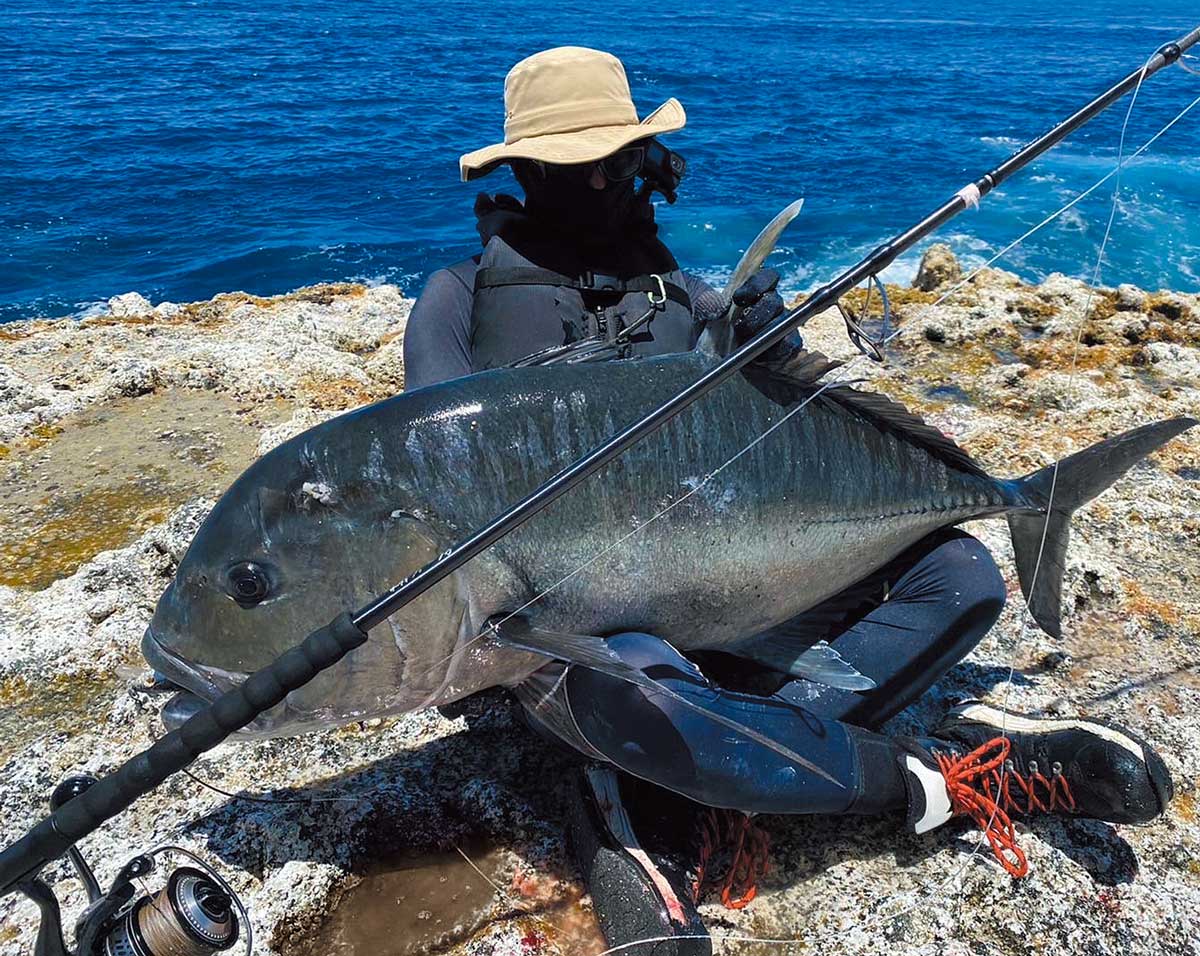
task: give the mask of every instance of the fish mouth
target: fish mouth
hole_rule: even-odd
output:
[[[205,708],[225,693],[240,685],[249,676],[244,673],[205,669],[184,659],[169,648],[147,627],[141,642],[142,654],[156,673],[158,689],[175,692],[160,711],[160,718],[167,731],[175,731],[189,718]],[[260,715],[251,723],[235,732],[234,736],[245,739],[258,739],[279,735],[291,709],[286,701],[276,707]]]
[[[169,684],[201,698],[206,702],[211,702],[240,681],[230,681],[229,686],[223,688],[207,673],[169,649],[148,626],[142,638],[141,649],[143,656],[157,674],[160,686]],[[246,675],[240,675],[243,680]]]

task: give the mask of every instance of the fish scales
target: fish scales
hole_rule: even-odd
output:
[[[739,378],[699,402],[494,548],[499,559],[528,583],[532,593],[514,596],[514,608],[551,586],[689,491],[692,497],[540,600],[538,614],[552,626],[611,630],[657,627],[683,646],[719,644],[742,637],[814,604],[829,595],[829,563],[861,576],[931,530],[953,521],[947,493],[953,483],[964,502],[980,479],[954,472],[923,450],[815,400],[709,481],[704,478],[777,422],[788,411]],[[406,449],[418,438],[421,466],[400,483],[422,488],[445,531],[460,533],[479,525],[701,373],[700,359],[689,355],[669,360],[514,371],[501,378],[505,389],[491,401],[464,402],[449,388],[436,408],[416,418]],[[570,427],[545,414],[548,396],[542,389],[524,391],[518,379],[558,380]],[[748,612],[740,606],[746,590],[766,582],[769,598]],[[391,473],[402,477],[408,469],[404,456],[392,461]],[[704,633],[700,613],[719,623]],[[466,485],[471,495],[454,494]]]
[[[550,627],[613,629],[654,627],[682,646],[709,646],[741,638],[817,603],[831,593],[829,563],[860,577],[932,530],[979,511],[973,504],[985,479],[953,470],[927,452],[818,399],[706,482],[704,478],[777,422],[788,411],[739,378],[697,403],[494,548],[504,563],[519,568],[534,592],[520,597],[523,603],[581,565],[587,568],[540,600],[536,614]],[[505,495],[464,516],[463,505],[486,503],[484,498],[441,506],[456,511],[458,528],[480,525],[504,504],[524,495],[555,471],[692,380],[701,370],[697,358],[538,370],[556,375],[571,396],[571,425],[540,473],[519,466],[485,469],[488,480],[506,474]],[[543,397],[514,390],[479,420],[483,432],[517,429],[522,418],[545,422]],[[598,560],[592,559],[654,514],[691,491],[689,499]],[[755,609],[741,607],[745,591],[766,581],[769,597]],[[705,629],[700,617],[729,623]]]

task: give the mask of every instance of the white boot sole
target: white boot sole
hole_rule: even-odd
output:
[[[1147,762],[1142,744],[1116,727],[1080,719],[1041,719],[1022,717],[982,703],[974,702],[952,708],[946,715],[947,720],[956,719],[984,724],[995,728],[1001,736],[1007,733],[1042,733],[1063,730],[1082,730],[1119,745],[1135,755],[1143,764]]]

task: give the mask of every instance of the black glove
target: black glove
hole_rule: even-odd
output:
[[[776,290],[780,276],[774,269],[760,269],[749,278],[734,292],[733,301],[739,309],[733,329],[737,343],[741,345],[778,319],[786,310],[783,300]],[[803,342],[798,332],[793,332],[766,354],[772,358],[785,358],[797,350],[803,348]]]

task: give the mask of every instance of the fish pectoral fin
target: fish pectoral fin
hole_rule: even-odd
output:
[[[576,665],[590,668],[641,687],[651,694],[665,696],[702,715],[770,749],[839,787],[844,786],[821,767],[779,742],[738,721],[716,712],[688,699],[647,674],[642,669],[623,660],[601,637],[550,631],[535,627],[522,617],[513,617],[488,627],[497,640],[512,647]]]
[[[824,640],[808,646],[806,635],[790,635],[783,627],[776,627],[768,634],[736,648],[734,653],[776,670],[828,686],[851,691],[863,691],[875,688],[876,683],[847,662],[831,644]]]
[[[727,304],[732,302],[734,293],[745,282],[762,267],[763,263],[774,250],[781,235],[803,208],[805,199],[801,198],[784,207],[762,230],[749,246],[734,270],[721,294],[723,299]]]
[[[632,671],[651,684],[658,685],[640,670],[625,662],[611,649],[604,639],[596,636],[565,633],[545,630],[531,625],[527,619],[518,616],[509,618],[488,627],[498,640],[514,648],[536,653],[550,658],[584,666],[620,677],[626,676],[626,672]]]
[[[724,309],[721,314],[708,321],[695,347],[707,355],[718,358],[726,358],[736,347],[733,329],[735,315],[739,311],[733,303],[733,296],[737,289],[762,267],[765,261],[773,251],[782,233],[803,208],[804,200],[798,199],[781,210],[762,230],[750,245],[735,268],[721,293]]]

